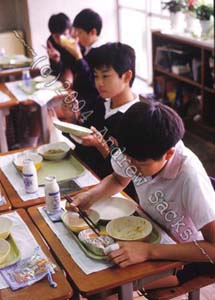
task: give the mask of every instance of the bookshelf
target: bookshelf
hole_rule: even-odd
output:
[[[199,40],[191,37],[167,33],[163,33],[159,31],[152,31],[152,47],[153,69],[153,83],[154,93],[157,99],[161,99],[167,104],[171,106],[181,114],[188,127],[193,127],[198,135],[198,130],[201,126],[200,132],[209,131],[205,134],[211,137],[215,142],[215,92],[214,69],[214,48],[213,41],[209,42]],[[199,116],[198,120],[194,118],[196,114]]]

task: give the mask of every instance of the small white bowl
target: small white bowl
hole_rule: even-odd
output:
[[[0,237],[0,264],[4,262],[8,255],[10,251],[11,247],[9,242],[4,239],[1,239]]]
[[[107,233],[113,238],[117,240],[130,241],[146,241],[148,236],[151,234],[152,230],[152,225],[149,221],[144,218],[135,216],[129,216],[127,217],[122,217],[111,221],[107,224],[106,229]]]
[[[23,167],[23,161],[26,159],[32,159],[36,168],[37,172],[41,167],[41,163],[43,159],[42,156],[36,153],[28,152],[22,152],[24,153],[16,154],[18,155],[14,158],[13,162],[16,167],[19,171],[22,171]]]
[[[6,239],[10,233],[12,228],[13,222],[9,219],[5,217],[0,217],[0,238],[2,239]]]
[[[67,143],[63,142],[55,142],[57,143],[53,143],[40,146],[37,151],[44,159],[49,160],[59,160],[64,158],[67,154],[70,149],[70,148]]]
[[[80,218],[79,214],[71,211],[65,211],[61,216],[61,218],[64,224],[72,231],[77,233],[85,229],[89,228],[88,224],[81,218]],[[97,224],[100,218],[99,213],[93,210],[89,210],[88,215],[91,220],[96,224]]]

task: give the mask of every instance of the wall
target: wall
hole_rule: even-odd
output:
[[[117,40],[116,6],[116,0],[83,0],[79,1],[73,0],[36,0],[0,0],[0,32],[8,31],[16,29],[20,29],[24,32],[25,40],[28,46],[32,47],[35,53],[35,59],[44,55],[46,55],[46,51],[41,45],[46,45],[46,41],[49,34],[47,25],[49,17],[53,14],[63,12],[69,16],[72,21],[77,13],[84,8],[90,8],[98,12],[101,16],[103,20],[103,30],[100,39],[102,42],[113,41]],[[2,47],[5,45],[0,45]]]
[[[16,28],[16,9],[14,9],[14,0],[0,0],[0,32],[2,32],[12,30]]]
[[[102,17],[104,26],[102,31],[101,40],[105,42],[110,41],[117,41],[116,9],[116,0],[83,0],[79,1],[73,0],[36,0],[27,0],[28,6],[28,10],[30,26],[32,42],[32,46],[39,57],[47,53],[46,52],[41,45],[46,45],[46,41],[49,34],[47,26],[48,20],[51,15],[56,13],[63,12],[69,16],[73,20],[75,16],[78,12],[84,8],[90,8],[98,12]]]

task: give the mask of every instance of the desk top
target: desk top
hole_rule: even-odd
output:
[[[117,267],[113,267],[108,269],[87,275],[81,270],[73,260],[54,233],[50,228],[43,218],[38,210],[38,206],[35,206],[28,209],[28,212],[36,225],[57,257],[67,273],[69,277],[73,282],[76,287],[81,294],[85,296],[88,296],[99,293],[106,290],[109,290],[134,281],[140,279],[158,275],[160,273],[164,273],[172,270],[172,272],[177,268],[181,267],[183,264],[179,262],[159,261],[150,262],[150,261],[130,266],[126,268],[122,269]]]
[[[33,77],[40,74],[40,72],[38,68],[34,68],[34,69],[30,66],[26,67],[26,66],[24,67],[19,67],[4,69],[0,70],[0,78],[8,77],[13,76],[21,78],[22,74],[23,71],[25,70],[29,70],[31,74],[32,77],[33,75]]]
[[[0,206],[0,212],[2,212],[6,211],[11,210],[12,207],[7,195],[7,194],[1,183],[0,184],[0,188],[1,194],[4,198],[6,202],[5,204],[1,205]]]
[[[8,198],[13,208],[17,208],[15,209],[22,208],[26,208],[46,202],[44,197],[38,197],[38,198],[26,201],[23,201],[18,194],[1,169],[0,170],[0,183],[5,191],[6,191],[7,198]],[[4,153],[0,153],[0,156],[9,155],[7,154],[12,154],[20,152],[27,150],[31,150],[34,148],[22,148],[24,149],[15,150]],[[87,165],[77,158],[77,157],[73,151],[73,154],[85,168],[89,170],[89,171],[95,178],[99,179],[97,175],[91,170],[90,170]],[[1,208],[0,206],[0,210],[1,212]]]
[[[2,171],[1,169],[0,172],[0,183],[5,191],[6,191],[7,195],[9,195],[9,200],[11,203],[13,208],[25,208],[34,205],[42,203],[44,203],[44,197],[39,198],[27,201],[22,201],[22,200],[19,196]],[[21,152],[25,150],[27,150],[27,148],[25,149],[16,150],[5,153],[0,154],[0,156],[4,156],[4,155],[16,153]],[[33,148],[28,148],[29,150]],[[0,210],[1,212],[1,208]]]
[[[41,299],[46,300],[50,299],[55,300],[65,300],[70,298],[72,294],[72,289],[66,279],[62,271],[58,266],[56,272],[53,276],[53,279],[57,282],[58,286],[57,288],[53,288],[49,286],[47,278],[44,279],[28,287],[23,288],[13,292],[10,288],[0,289],[0,299],[3,300],[30,300],[28,299],[35,300]],[[21,209],[17,210],[17,212],[25,222],[37,241],[46,255],[56,264],[53,257],[52,257],[48,248],[35,226],[25,211]]]

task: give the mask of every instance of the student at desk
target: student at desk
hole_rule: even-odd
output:
[[[68,16],[63,13],[59,13],[51,16],[48,22],[48,27],[51,34],[47,41],[47,50],[53,75],[60,78],[63,81],[68,80],[72,85],[73,80],[74,66],[75,62],[75,58],[65,49],[61,45],[60,38],[61,34],[68,38],[71,38],[71,31],[72,25],[70,20]]]
[[[102,28],[102,19],[99,14],[94,11],[90,9],[82,9],[76,16],[73,22],[73,26],[75,39],[73,43],[70,43],[63,46],[75,59],[74,66],[75,72],[74,81],[72,86],[73,90],[77,92],[77,96],[78,100],[84,100],[84,106],[80,105],[81,112],[87,111],[93,108],[98,93],[95,87],[94,80],[91,68],[89,64],[89,60],[91,55],[93,51],[99,44],[99,38]]]
[[[87,164],[102,178],[112,172],[112,169],[110,161],[111,157],[111,150],[117,137],[118,124],[122,116],[134,103],[139,102],[138,98],[132,91],[132,86],[135,76],[135,53],[133,48],[125,44],[119,43],[108,43],[95,49],[90,61],[91,66],[94,69],[95,83],[97,89],[100,97],[96,98],[96,102],[92,113],[83,124],[84,126],[89,127],[93,126],[93,134],[83,137],[80,144],[77,144],[76,151],[81,159]],[[134,190],[130,184],[127,192],[135,197],[136,197]],[[104,98],[106,99],[104,104]]]
[[[194,153],[186,147],[181,140],[184,134],[184,125],[177,113],[170,108],[158,102],[135,103],[128,111],[123,114],[119,127],[118,141],[121,151],[111,158],[114,173],[106,177],[94,188],[75,197],[73,203],[66,206],[70,209],[77,210],[76,205],[85,210],[101,198],[107,198],[121,191],[137,174],[142,177],[142,184],[135,185],[140,204],[148,214],[176,237],[178,244],[150,244],[142,242],[119,242],[119,250],[110,252],[109,258],[120,267],[124,267],[148,260],[178,260],[192,263],[185,266],[184,270],[178,271],[177,276],[165,279],[165,283],[159,282],[156,287],[163,285],[175,285],[199,273],[199,262],[206,262],[212,266],[215,262],[215,193],[208,177],[201,163]]]

